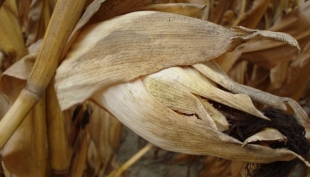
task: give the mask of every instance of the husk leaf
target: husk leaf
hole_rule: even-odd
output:
[[[92,26],[82,32],[67,55],[65,61],[58,67],[55,79],[55,86],[57,94],[62,110],[66,109],[75,104],[82,102],[93,95],[97,91],[111,85],[132,80],[143,75],[147,75],[172,66],[181,65],[189,65],[209,60],[217,57],[228,51],[231,51],[247,41],[262,38],[269,38],[275,40],[279,39],[285,42],[289,42],[294,41],[290,44],[296,45],[295,41],[288,35],[240,28],[230,30],[212,23],[184,16],[160,12],[154,12],[145,11],[141,12],[135,12],[123,15]],[[288,39],[279,38],[283,36]]]
[[[309,123],[309,119],[307,115],[297,102],[289,98],[275,96],[266,92],[260,91],[260,90],[243,85],[237,83],[232,80],[228,77],[214,61],[209,61],[202,64],[196,64],[192,66],[199,71],[207,77],[225,88],[233,92],[234,93],[245,93],[249,96],[255,101],[283,110],[287,109],[285,103],[288,103],[294,111],[299,122],[303,124],[307,124]]]
[[[253,106],[251,99],[247,95],[243,94],[238,94],[234,95],[224,91],[218,88],[199,73],[198,71],[191,68],[179,68],[173,67],[148,76],[147,75],[146,85],[149,91],[152,86],[152,89],[156,91],[157,88],[161,86],[160,84],[162,83],[174,88],[176,90],[175,93],[178,94],[177,92],[182,89],[190,93],[196,94],[212,100],[226,105],[242,111],[248,112],[248,113],[264,119],[269,119],[266,117]],[[158,92],[162,93],[164,89]],[[170,101],[173,99],[169,99],[165,98]],[[212,124],[208,124],[211,126],[212,128]],[[154,86],[150,85],[153,84]]]

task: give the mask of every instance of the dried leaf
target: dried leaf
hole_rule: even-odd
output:
[[[229,177],[231,174],[231,169],[229,168],[231,165],[232,161],[227,160],[216,157],[211,156],[207,156],[203,159],[202,163],[203,167],[200,173],[200,177],[214,176],[219,177]]]
[[[54,88],[53,81],[46,90],[46,118],[47,124],[46,126],[48,131],[47,132],[48,139],[47,140],[48,143],[49,159],[50,168],[53,174],[63,174],[67,172],[70,166],[72,153],[72,149],[69,143],[69,137],[66,128],[66,119],[64,113],[60,111],[60,109]]]
[[[91,104],[92,108],[92,112],[89,123],[87,128],[87,132],[89,133],[91,141],[94,143],[93,151],[89,151],[88,156],[88,162],[92,163],[92,168],[94,168],[96,173],[93,175],[103,176],[107,170],[113,160],[115,154],[120,144],[123,130],[123,125],[114,117],[110,114],[94,104]]]
[[[0,91],[0,117],[2,118],[8,110],[9,108],[9,101],[7,97],[2,93]]]
[[[252,34],[247,37],[249,38],[253,38],[253,36],[261,37],[265,39],[273,40],[279,42],[281,41],[294,47],[296,47],[300,52],[300,48],[298,43],[296,39],[288,34],[287,33],[277,32],[277,33],[270,31],[255,30],[246,28],[241,26],[237,27],[234,28],[237,30],[241,29],[242,31],[243,32],[247,32],[245,33]],[[245,37],[244,39],[246,39]]]
[[[266,68],[262,67],[258,65],[252,64],[254,63],[247,62],[247,66],[246,70],[248,74],[245,76],[246,80],[246,85],[262,90],[266,90],[266,85],[265,87],[266,78],[267,80],[270,76],[270,71]],[[229,75],[230,74],[234,72],[233,70],[237,70],[239,68],[232,68],[234,69],[230,71]]]
[[[17,128],[27,114],[36,104],[40,99],[49,83],[53,77],[63,50],[65,43],[68,39],[70,33],[73,29],[78,20],[79,16],[76,15],[80,15],[86,2],[86,0],[76,1],[69,0],[67,1],[58,1],[56,6],[43,42],[43,44],[38,55],[36,62],[32,71],[27,81],[27,85],[20,93],[18,98],[9,110],[1,120],[0,129],[0,147],[2,148],[7,141]],[[50,69],[45,69],[47,65]],[[64,10],[64,7],[69,9]],[[53,35],[57,33],[57,36]]]
[[[277,130],[272,128],[267,128],[249,137],[244,141],[242,146],[245,146],[249,144],[250,143],[256,142],[273,141],[277,141],[286,143],[287,142],[287,138],[283,135]]]
[[[271,0],[257,0],[253,1],[253,2],[250,10],[246,12],[246,14],[245,19],[242,20],[240,24],[240,26],[243,26],[249,28],[257,28],[257,26],[259,22],[265,13]]]
[[[73,159],[72,158],[72,162],[69,174],[70,177],[83,176],[85,164],[87,156],[87,152],[89,143],[89,137],[87,137],[87,134],[85,130],[83,130],[79,133],[79,137],[78,146],[76,152]]]
[[[190,4],[184,3],[170,3],[166,4],[155,4],[143,7],[143,8],[137,10],[153,11],[166,12],[182,15],[184,15],[189,17],[198,18],[202,18],[208,11],[207,6],[205,5]]]
[[[0,74],[6,69],[11,66],[14,62],[20,59],[27,53],[26,49],[24,45],[23,38],[20,25],[17,16],[18,18],[18,13],[15,1],[5,1],[0,9],[0,27],[1,25],[0,32],[0,55],[1,61],[0,65],[1,69]]]
[[[13,134],[4,146],[1,152],[5,166],[12,174],[19,176],[45,176],[46,170],[46,157],[47,153],[46,140],[45,105],[44,97],[43,97],[33,110],[28,113],[25,119]],[[6,75],[7,73],[3,73],[6,74],[2,76],[1,83],[2,91],[7,95],[10,100],[11,105],[14,102],[21,89],[25,87],[26,81]]]
[[[199,71],[207,77],[220,85],[231,91],[235,93],[245,93],[249,94],[250,97],[256,101],[262,102],[267,104],[276,108],[284,109],[287,107],[278,99],[275,98],[277,97],[270,94],[266,93],[265,92],[266,96],[261,98],[261,94],[265,94],[263,92],[256,90],[253,90],[253,88],[248,87],[237,83],[231,80],[221,69],[217,64],[211,61],[212,62],[206,62],[203,64],[195,64],[193,67]],[[249,91],[247,90],[251,90],[255,93],[249,93]],[[238,90],[243,88],[243,91]],[[234,87],[238,87],[237,89]]]
[[[222,70],[227,73],[233,66],[237,60],[238,60],[242,53],[243,52],[239,49],[237,49],[232,52],[226,52],[226,53],[222,55],[217,58],[214,59],[214,62],[215,60],[217,64],[221,66]]]
[[[22,27],[24,36],[26,37],[26,40],[25,45],[28,46],[40,39],[43,38],[46,29],[54,7],[48,0],[36,0],[30,1],[26,0],[24,1],[20,1],[18,4]]]
[[[242,58],[268,68],[272,68],[277,64],[286,61],[290,61],[297,57],[297,50],[291,47],[275,41],[260,40],[252,43],[244,47],[244,51],[245,53]],[[267,30],[274,31],[278,31],[287,33],[293,36],[299,43],[301,49],[304,50],[304,48],[308,43],[310,35],[310,31],[305,29],[310,29],[310,24],[307,19],[309,19],[310,15],[310,2],[305,2],[304,6],[297,8],[292,12],[283,17],[282,20]]]
[[[228,9],[232,6],[234,2],[233,1],[219,0],[216,7],[215,7],[213,11],[211,11],[210,16],[210,21],[217,24],[221,24],[223,25],[221,21],[222,21],[223,16]]]
[[[153,0],[105,0],[102,4],[99,10],[94,15],[90,22],[90,24],[98,23],[99,22],[104,21],[116,16],[127,13],[136,9],[142,7],[152,4]]]
[[[19,94],[21,90],[19,89],[20,85],[25,85],[25,81],[26,81],[30,73],[35,59],[35,55],[31,54],[29,54],[19,61],[17,62],[5,71],[1,77],[1,81],[0,86],[1,86],[1,90],[8,98],[11,106],[13,104]],[[11,86],[13,85],[14,87]]]
[[[289,62],[284,62],[280,63],[270,70],[270,81],[272,84],[270,89],[272,90],[281,88],[282,84],[283,85],[286,78],[288,68],[289,64]]]
[[[310,50],[310,44],[308,43],[303,49],[302,51],[294,61],[290,63],[289,68],[288,66],[287,71],[285,79],[282,84],[278,89],[273,89],[270,85],[270,90],[268,90],[269,92],[282,96],[289,97],[297,101],[300,97],[308,82],[308,80],[310,76],[310,69],[309,71],[310,63],[310,56],[308,51]],[[283,73],[279,73],[281,75],[277,77],[283,77]],[[272,85],[272,83],[269,84]]]
[[[89,22],[90,18],[98,11],[101,5],[101,3],[105,2],[105,0],[95,0],[91,2],[92,3],[88,5],[85,11],[80,19],[76,25],[70,36],[68,40],[64,54],[66,54],[69,49],[76,38],[79,32],[84,25],[88,22]]]
[[[228,129],[229,125],[227,123],[226,117],[219,111],[212,106],[206,99],[199,97],[197,97],[202,105],[203,105],[205,110],[209,113],[211,117],[214,121],[219,131],[223,131]]]

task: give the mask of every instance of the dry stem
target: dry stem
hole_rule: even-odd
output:
[[[25,116],[30,110],[38,101],[47,86],[52,78],[54,74],[66,43],[83,10],[86,0],[74,1],[76,0],[58,0],[57,3],[44,38],[43,43],[29,78],[27,82],[27,86],[22,91],[18,98],[11,108],[3,118],[0,123],[0,150],[22,121]]]

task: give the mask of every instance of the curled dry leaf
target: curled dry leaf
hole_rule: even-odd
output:
[[[298,43],[297,40],[290,35],[285,33],[279,32],[276,33],[271,31],[256,30],[250,29],[241,26],[235,27],[238,31],[239,28],[243,34],[245,32],[251,35],[244,39],[250,38],[254,38],[252,37],[255,36],[260,37],[265,39],[272,40],[279,42],[281,42],[281,41],[286,44],[288,44],[294,47],[296,47],[300,52],[300,48]],[[253,36],[251,36],[252,34]]]
[[[276,96],[244,85],[239,84],[230,79],[221,69],[214,61],[209,61],[202,64],[196,64],[192,66],[199,71],[207,77],[225,88],[233,92],[234,93],[245,93],[250,96],[252,100],[274,107],[282,110],[286,110],[287,108],[285,104],[286,103],[291,106],[291,107],[296,115],[299,122],[303,124],[307,124],[309,123],[309,119],[307,115],[297,102],[289,98],[281,97]]]
[[[248,145],[248,143],[251,143],[259,141],[261,142],[268,141],[277,141],[286,143],[287,142],[287,138],[283,135],[277,130],[272,128],[266,128],[266,129],[251,136],[244,141],[242,146]]]

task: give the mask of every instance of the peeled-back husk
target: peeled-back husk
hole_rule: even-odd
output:
[[[155,145],[168,150],[190,154],[211,155],[233,160],[256,163],[268,163],[276,161],[286,161],[291,160],[297,157],[301,159],[306,163],[303,158],[293,152],[286,149],[273,149],[268,147],[257,145],[248,145],[243,148],[241,142],[225,134],[208,127],[195,123],[190,119],[197,119],[192,117],[181,116],[165,106],[149,94],[141,79],[136,79],[135,81],[127,83],[117,84],[99,92],[91,98],[106,109],[137,134],[146,139]]]

